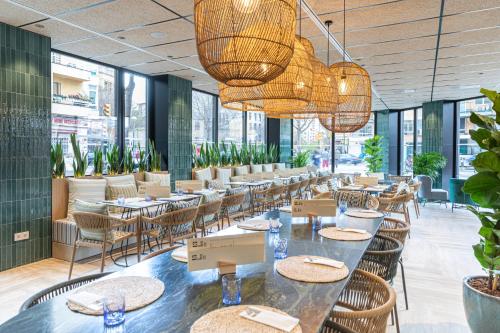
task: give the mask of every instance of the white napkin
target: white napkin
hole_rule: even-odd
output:
[[[187,260],[187,246],[182,246],[182,247],[175,249],[172,254],[176,257]]]
[[[304,259],[305,264],[306,263],[315,264],[328,266],[340,269],[340,268],[344,267],[344,263],[340,261],[332,260],[334,259],[322,258],[310,258],[308,257]]]
[[[291,332],[299,323],[299,319],[289,316],[255,307],[249,306],[246,310],[240,313],[240,316],[253,321],[282,330],[286,332]]]
[[[67,300],[73,303],[93,311],[99,311],[102,307],[103,296],[84,291],[80,292],[74,293],[68,296]]]
[[[291,206],[282,206],[284,207],[280,207],[279,210],[283,212],[291,213],[292,211],[292,210]]]
[[[351,232],[363,234],[367,233],[367,231],[366,230],[350,228],[341,228],[337,227],[337,230],[345,232]]]

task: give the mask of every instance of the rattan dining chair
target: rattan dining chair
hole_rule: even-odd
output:
[[[414,196],[413,193],[404,193],[406,194],[401,194],[390,197],[378,197],[379,203],[379,211],[390,214],[402,214],[406,223],[411,224],[410,216],[408,207],[408,203],[413,200]]]
[[[221,220],[221,228],[224,229],[224,219],[227,219],[228,226],[230,226],[231,219],[241,218],[245,219],[245,212],[243,208],[243,204],[245,199],[245,192],[229,195],[222,197],[222,202],[221,204],[219,216]]]
[[[410,189],[412,190],[413,194],[413,203],[417,219],[418,218],[420,217],[420,209],[418,195],[419,189],[420,191],[421,183],[419,182],[415,182],[414,184],[410,185]]]
[[[310,198],[312,198],[313,194],[312,193],[312,186],[316,186],[318,182],[318,177],[311,177],[310,179],[309,177],[309,182],[307,187],[306,190],[308,193]]]
[[[327,320],[323,325],[322,330],[321,328],[321,333],[358,333],[348,327],[346,327],[330,320]]]
[[[194,221],[197,215],[198,207],[196,206],[170,211],[154,217],[142,217],[141,221],[146,224],[159,227],[163,227],[165,231],[165,236],[168,237],[170,246],[173,246],[176,242],[183,241],[190,238],[196,237],[196,230],[194,226]],[[153,230],[157,230],[159,228],[153,228]]]
[[[104,272],[101,273],[84,276],[67,281],[62,282],[52,286],[37,293],[28,298],[21,306],[19,310],[19,313],[24,311],[32,307],[50,300],[55,297],[68,292],[75,289],[88,284],[98,279],[107,275],[111,274],[113,272]]]
[[[379,208],[379,199],[366,192],[358,191],[340,190],[332,191],[332,198],[336,201],[337,207],[343,201],[347,202],[349,208],[354,208],[371,209],[375,210]]]
[[[197,215],[195,221],[195,229],[200,231],[202,236],[206,236],[208,234],[208,230],[216,224],[219,231],[220,230],[219,219],[218,215],[220,208],[222,204],[222,200],[215,200],[217,201],[208,202],[204,204],[199,204]]]
[[[291,183],[286,186],[285,193],[285,203],[288,205],[290,205],[293,200],[293,199],[297,198],[299,194],[300,182],[294,182],[296,183]]]
[[[270,188],[262,188],[260,189],[255,189],[252,193],[253,211],[262,214],[265,212],[268,200],[268,196]]]
[[[383,279],[373,274],[357,268],[352,274],[351,278],[348,284],[341,294],[331,314],[331,321],[359,333],[385,333],[386,331],[388,317],[395,305],[396,301],[396,295],[392,287]]]
[[[77,228],[73,246],[72,257],[68,277],[69,281],[71,278],[77,249],[81,247],[96,248],[101,250],[101,262],[100,271],[103,272],[107,245],[113,246],[124,241],[136,236],[135,231],[125,231],[124,229],[130,226],[137,226],[138,217],[134,217],[127,219],[116,218],[109,215],[105,215],[87,212],[74,212],[73,217]],[[128,247],[125,247],[125,261],[127,256]],[[111,255],[112,250],[109,251]]]
[[[267,201],[265,205],[268,210],[275,209],[276,209],[283,205],[283,194],[285,191],[285,186],[281,185],[277,185],[279,186],[272,186],[268,189],[266,197]]]
[[[395,275],[396,277],[398,264],[403,250],[403,244],[397,240],[387,236],[376,235],[373,239],[367,251],[366,251],[358,265],[358,268],[376,275],[388,282],[392,285]],[[399,325],[396,305],[394,308],[394,312],[396,319],[396,324],[397,332],[399,333]]]
[[[319,193],[319,194],[313,196],[313,199],[331,199],[332,197],[332,193],[328,191],[328,192]]]
[[[319,177],[318,176],[317,185],[327,184],[327,183],[331,178],[332,180],[332,176],[331,175],[328,175]]]
[[[176,244],[178,245],[171,246],[164,248],[160,249],[149,254],[145,256],[142,260],[143,261],[147,260],[162,254],[167,253],[181,246],[180,244]]]

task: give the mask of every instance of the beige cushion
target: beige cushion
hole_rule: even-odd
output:
[[[226,184],[230,182],[231,172],[232,170],[229,168],[217,168],[216,171],[217,179],[221,180],[223,184]]]
[[[275,169],[279,170],[283,170],[287,168],[286,167],[285,163],[275,163]]]
[[[266,164],[262,165],[262,172],[273,172],[273,165],[271,164]]]
[[[231,182],[245,182],[249,180],[247,176],[233,176],[230,178]]]
[[[77,199],[89,202],[96,202],[105,200],[106,180],[102,179],[90,179],[72,178],[68,178],[69,193],[68,202],[68,215],[72,214],[74,210],[74,203]]]
[[[205,187],[210,189],[211,188],[214,190],[222,190],[226,189],[226,184],[225,186],[221,179],[213,179],[215,180],[210,180],[205,182]]]
[[[273,172],[263,172],[260,174],[262,179],[265,180],[270,180],[274,179],[274,175],[275,176]]]
[[[263,166],[260,164],[256,164],[258,165],[251,165],[251,173],[261,173],[263,170]]]
[[[108,209],[106,204],[101,204],[83,201],[83,200],[76,199],[74,203],[74,212],[86,212],[104,215],[108,215]],[[80,228],[80,234],[81,238],[86,239],[102,241],[104,238],[105,229],[92,229]],[[107,238],[110,239],[112,233],[108,232]]]
[[[132,185],[136,186],[136,182],[134,176],[131,174],[127,174],[128,175],[107,176],[102,177],[106,180],[107,185],[105,194],[106,200],[111,200],[112,198],[109,188],[110,186],[121,185]]]
[[[235,167],[235,176],[240,176],[247,175],[248,173],[248,166],[238,166],[240,167]]]
[[[134,198],[138,197],[138,194],[137,189],[135,184],[129,184],[125,185],[116,185],[108,186],[110,198],[111,200],[115,200],[119,197],[122,196],[125,198]]]
[[[206,169],[196,170],[195,173],[195,178],[196,180],[200,180],[204,182],[210,180],[212,180],[212,176],[211,169],[209,168],[204,168]]]
[[[145,196],[148,191],[149,190],[156,187],[160,186],[160,181],[144,181],[146,182],[141,181],[137,181],[137,192],[139,196]]]
[[[159,182],[161,186],[170,186],[171,179],[170,178],[170,174],[168,173],[159,173],[145,172],[145,178],[146,182]]]

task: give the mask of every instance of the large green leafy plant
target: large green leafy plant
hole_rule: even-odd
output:
[[[413,175],[426,175],[430,177],[435,181],[439,175],[441,170],[445,167],[447,163],[447,159],[441,154],[437,152],[430,152],[414,155],[413,162]]]
[[[62,144],[59,140],[58,142],[52,145],[50,154],[51,160],[51,164],[52,174],[53,178],[64,178],[65,172],[65,165],[64,154]]]
[[[307,150],[299,152],[292,157],[291,161],[293,165],[294,168],[304,167],[308,165],[310,160],[310,151]]]
[[[493,102],[493,109],[497,115],[493,118],[472,112],[470,120],[473,124],[477,125],[478,129],[469,131],[471,137],[484,151],[478,154],[472,162],[473,166],[477,173],[466,180],[462,191],[471,195],[472,200],[487,211],[480,211],[473,207],[468,207],[479,219],[482,225],[479,231],[480,242],[472,247],[477,260],[488,273],[488,287],[493,291],[498,288],[497,283],[500,271],[500,132],[497,128],[500,124],[500,94],[494,91],[481,89],[481,93]]]
[[[382,139],[384,137],[377,135],[373,136],[375,137],[365,140],[364,145],[366,155],[365,160],[367,163],[369,172],[373,173],[381,171],[383,163]]]
[[[74,156],[73,160],[73,164],[74,176],[78,178],[79,177],[84,177],[86,173],[86,171],[88,164],[87,153],[85,153],[81,152],[80,145],[78,141],[76,139],[76,134],[72,133],[70,136],[70,140],[72,145]]]

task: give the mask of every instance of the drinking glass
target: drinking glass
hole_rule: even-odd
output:
[[[280,228],[280,224],[279,219],[270,219],[270,232],[273,233],[279,233]]]
[[[181,188],[177,188],[177,193],[180,197],[181,196],[184,194],[184,190]]]
[[[278,238],[275,240],[274,249],[274,258],[279,259],[285,259],[287,256],[287,239],[283,238]]]
[[[123,195],[119,195],[117,198],[117,203],[120,205],[124,205],[125,203],[125,197]]]
[[[104,322],[105,326],[113,326],[118,325],[124,322],[125,318],[125,299],[122,293],[118,292],[108,296],[103,300],[103,304]]]
[[[228,305],[237,305],[241,303],[241,278],[237,278],[235,274],[227,274],[222,277],[222,296],[223,304]]]
[[[312,229],[315,231],[320,230],[322,227],[322,221],[320,216],[317,216],[313,218],[312,223]]]
[[[339,204],[340,213],[343,214],[347,211],[348,205],[346,201],[341,201]]]
[[[145,201],[147,202],[151,202],[152,201],[152,197],[148,195],[145,195]]]

